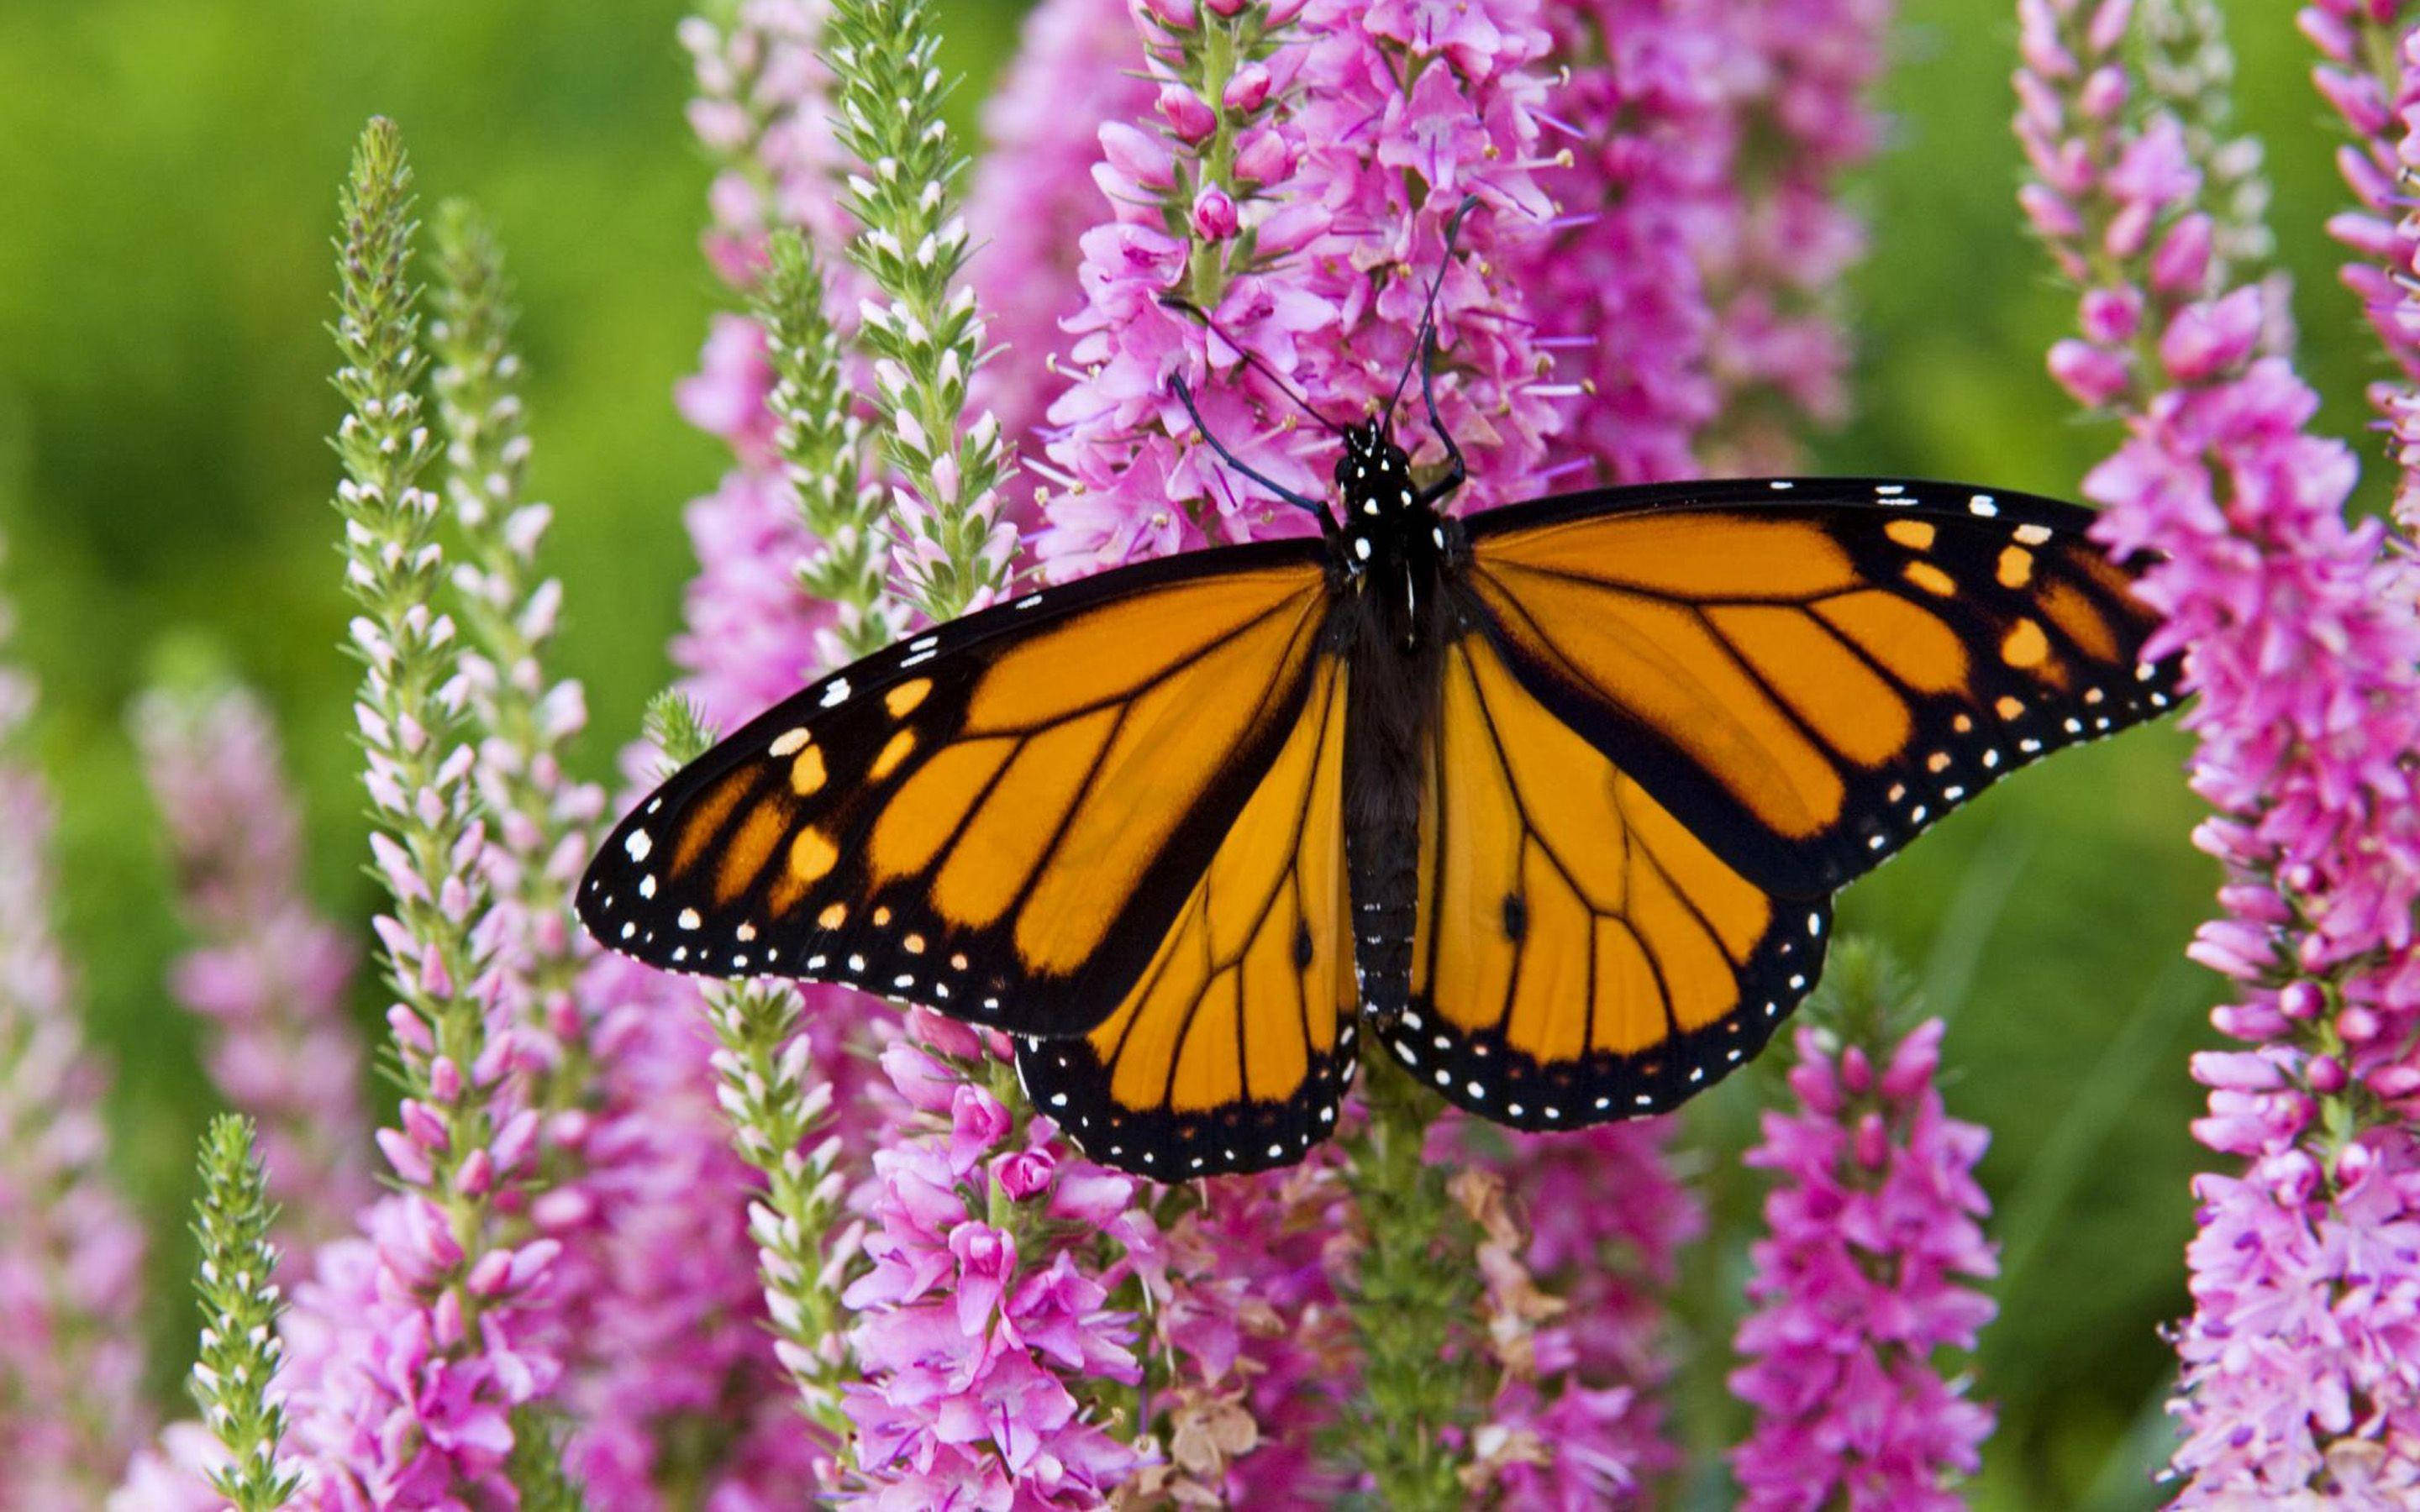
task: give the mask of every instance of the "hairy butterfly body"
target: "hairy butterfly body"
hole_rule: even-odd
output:
[[[1754,1055],[1819,975],[1833,893],[2000,775],[2047,751],[2151,717],[2176,697],[2175,664],[2141,660],[2155,618],[2083,533],[2086,511],[2022,495],[1910,481],[1757,480],[1606,489],[1454,518],[1442,512],[1461,467],[1423,488],[1380,420],[1349,431],[1322,536],[1200,551],[1029,594],[913,638],[820,681],[752,722],[641,803],[603,846],[578,895],[582,918],[603,943],[672,970],[845,981],[1013,1033],[1029,1094],[1095,1159],[1166,1180],[1290,1163],[1332,1128],[1365,1033],[1413,1074],[1467,1110],[1520,1129],[1563,1129],[1667,1109]]]

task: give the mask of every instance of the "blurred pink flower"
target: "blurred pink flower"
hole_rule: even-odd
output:
[[[1934,1080],[1944,1026],[1933,1018],[1897,1041],[1838,1046],[1811,1025],[1797,1029],[1791,1084],[1798,1107],[1762,1115],[1762,1139],[1745,1161],[1780,1178],[1763,1204],[1767,1236],[1751,1246],[1750,1313],[1740,1325],[1736,1347],[1746,1362],[1730,1377],[1734,1393],[1758,1412],[1754,1430],[1730,1456],[1749,1512],[1807,1512],[1840,1504],[1858,1512],[1951,1512],[1964,1504],[1949,1478],[1974,1473],[1994,1415],[1934,1364],[1940,1349],[1971,1350],[1995,1304],[1971,1283],[1995,1275],[1998,1261],[1979,1225],[1990,1204],[1971,1174],[1989,1139],[1982,1128],[1947,1117]]]
[[[132,722],[150,786],[169,835],[186,918],[200,938],[172,967],[171,990],[181,1002],[220,1026],[208,1063],[230,1105],[256,1119],[271,1195],[280,1207],[287,1254],[348,1228],[352,1211],[371,1198],[368,1120],[362,1100],[362,1050],[345,1008],[357,953],[343,931],[318,915],[302,892],[301,817],[285,784],[276,737],[265,707],[247,690],[232,688],[206,696],[148,692],[134,706]]]
[[[0,1506],[86,1506],[98,1504],[149,1429],[137,1318],[145,1247],[143,1233],[107,1170],[107,1137],[101,1108],[102,1078],[85,1047],[68,967],[54,933],[53,807],[43,779],[26,759],[26,727],[34,703],[33,684],[15,665],[0,664],[0,1400],[16,1408],[0,1413]],[[8,634],[12,606],[0,602],[0,640]]]

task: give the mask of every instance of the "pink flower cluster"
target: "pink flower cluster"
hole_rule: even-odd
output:
[[[2245,1166],[2197,1180],[2199,1232],[2187,1253],[2195,1310],[2176,1335],[2183,1365],[2180,1506],[2219,1506],[2323,1490],[2354,1504],[2401,1504],[2420,1487],[2420,1391],[2403,1364],[2420,1350],[2420,1197],[2409,1121],[2420,1086],[2409,1049],[2420,996],[2412,913],[2420,898],[2420,816],[2414,815],[2412,753],[2420,742],[2420,579],[2377,522],[2346,517],[2355,467],[2346,448],[2309,430],[2318,401],[2283,356],[2263,354],[2269,288],[2219,286],[2211,259],[2211,224],[2195,201],[2204,175],[2172,117],[2128,120],[2133,84],[2119,59],[2125,6],[2026,5],[2019,131],[2035,169],[2025,208],[2082,292],[2081,335],[2053,351],[2053,372],[2083,404],[2117,409],[2128,438],[2086,481],[2114,548],[2159,552],[2142,593],[2168,620],[2152,649],[2188,648],[2194,786],[2216,810],[2195,839],[2227,865],[2224,916],[2202,928],[2191,953],[2237,981],[2240,996],[2213,1018],[2250,1049],[2195,1057],[2195,1076],[2211,1090],[2196,1136]],[[2337,73],[2322,77],[2359,128],[2386,130],[2381,102]],[[2306,11],[2305,25],[2332,52],[2353,23],[2350,7]],[[2373,147],[2345,157],[2356,188],[2369,194],[2392,156]],[[2383,251],[2401,244],[2361,220],[2342,224],[2357,246]]]
[[[583,1366],[566,1381],[557,1398],[571,1425],[563,1459],[594,1512],[659,1512],[673,1488],[687,1487],[713,1512],[774,1512],[829,1490],[769,1340],[746,1208],[753,1175],[732,1150],[729,1132],[714,1098],[707,1022],[693,984],[652,972],[618,956],[601,956],[585,969],[579,994],[598,1014],[593,1040],[598,1063],[597,1104],[582,1118],[578,1148],[587,1166],[563,1275],[566,1331],[580,1343]]]
[[[1154,1273],[1161,1263],[1156,1227],[1133,1206],[1137,1182],[1075,1157],[1046,1118],[1020,1118],[975,1078],[1009,1048],[964,1026],[918,1010],[881,1057],[904,1110],[876,1156],[865,1251],[873,1265],[847,1288],[843,1301],[860,1314],[850,1339],[866,1381],[846,1391],[845,1410],[858,1429],[854,1467],[867,1485],[862,1500],[891,1512],[949,1504],[1088,1507],[1105,1502],[1148,1458],[1073,1391],[1140,1383],[1135,1315],[1109,1304],[1110,1293],[1128,1273]],[[1079,1249],[1106,1241],[1118,1257],[1096,1272],[1078,1257]]]
[[[201,939],[174,966],[170,988],[180,1001],[221,1026],[209,1064],[227,1101],[257,1119],[271,1194],[280,1207],[288,1252],[340,1232],[372,1195],[361,1048],[344,1011],[357,953],[344,932],[316,913],[301,891],[302,825],[295,799],[283,786],[277,740],[265,709],[247,690],[228,689],[209,696],[148,693],[135,706],[132,723],[173,850],[187,918]]]
[[[1515,1504],[1574,1506],[1637,1499],[1656,1478],[1680,1467],[1679,1450],[1665,1438],[1661,1392],[1672,1375],[1666,1293],[1676,1277],[1681,1249],[1700,1238],[1707,1225],[1702,1202],[1674,1176],[1665,1156],[1675,1124],[1657,1119],[1598,1126],[1568,1136],[1512,1135],[1506,1151],[1493,1162],[1528,1227],[1519,1266],[1554,1299],[1557,1310],[1528,1335],[1527,1370],[1510,1370],[1474,1448],[1485,1458],[1490,1430],[1503,1438],[1494,1484]],[[1462,1141],[1466,1158],[1484,1159],[1478,1139]]]
[[[1316,1151],[1303,1165],[1289,1170],[1227,1179],[1200,1193],[1198,1201],[1165,1196],[1157,1207],[1166,1218],[1161,1281],[1150,1275],[1152,1354],[1169,1365],[1171,1400],[1162,1435],[1169,1461],[1145,1470],[1144,1486],[1163,1478],[1171,1497],[1242,1506],[1330,1505],[1351,1483],[1319,1458],[1320,1440],[1334,1427],[1339,1406],[1335,1382],[1351,1378],[1352,1350],[1335,1280],[1351,1215],[1340,1164],[1331,1152]]]
[[[1104,124],[1099,180],[1112,218],[1082,235],[1084,308],[1070,319],[1072,382],[1050,405],[1044,526],[1033,546],[1045,572],[1058,578],[1207,542],[1305,531],[1309,523],[1219,465],[1187,418],[1171,379],[1189,380],[1211,429],[1285,487],[1320,492],[1330,440],[1305,421],[1271,378],[1244,365],[1247,353],[1295,386],[1328,421],[1356,420],[1388,395],[1409,359],[1429,286],[1441,270],[1444,228],[1466,196],[1481,202],[1438,298],[1437,325],[1449,359],[1438,394],[1448,426],[1474,456],[1474,498],[1500,499],[1533,490],[1555,414],[1541,349],[1508,275],[1521,247],[1544,235],[1549,206],[1536,183],[1547,39],[1534,5],[1513,0],[1444,9],[1315,0],[1207,20],[1184,0],[1137,7],[1157,90],[1154,122]],[[1160,301],[1190,300],[1224,335]]]
[[[1971,1350],[1995,1304],[1973,1285],[1996,1273],[1997,1259],[1979,1225],[1990,1204],[1971,1174],[1989,1139],[1982,1128],[1947,1117],[1934,1080],[1944,1026],[1934,1018],[1893,1043],[1836,1045],[1811,1026],[1798,1028],[1790,1082],[1799,1107],[1762,1115],[1763,1140],[1745,1158],[1780,1178],[1763,1205],[1768,1236],[1751,1247],[1750,1314],[1740,1326],[1736,1347],[1747,1362],[1730,1378],[1734,1394],[1758,1411],[1754,1432],[1730,1457],[1749,1512],[1805,1512],[1842,1504],[1857,1512],[1954,1512],[1964,1500],[1945,1487],[1950,1476],[1974,1473],[1993,1415],[1936,1365],[1941,1349]]]

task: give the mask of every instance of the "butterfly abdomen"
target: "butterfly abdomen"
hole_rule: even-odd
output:
[[[1404,606],[1383,600],[1353,599],[1339,604],[1336,627],[1342,640],[1347,667],[1345,839],[1352,933],[1363,1010],[1384,1026],[1409,1005],[1417,928],[1425,752],[1438,689],[1438,650],[1446,629],[1440,594],[1421,594],[1419,625],[1407,639],[1396,622]]]

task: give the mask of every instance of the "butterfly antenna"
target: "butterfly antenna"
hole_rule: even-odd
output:
[[[1163,307],[1187,315],[1199,321],[1211,332],[1236,351],[1247,364],[1265,378],[1314,422],[1340,438],[1345,437],[1344,429],[1317,410],[1306,396],[1259,357],[1221,330],[1208,313],[1191,301],[1176,296],[1164,295],[1158,300]]]
[[[1424,390],[1427,383],[1426,372],[1435,352],[1435,309],[1448,270],[1451,265],[1459,237],[1465,222],[1481,202],[1476,194],[1464,197],[1445,230],[1441,260],[1424,302],[1421,319],[1415,339],[1414,349],[1394,387],[1386,412],[1390,417],[1401,401],[1415,367],[1423,371]]]
[[[1181,374],[1171,378],[1172,388],[1192,422],[1197,432],[1230,469],[1255,483],[1280,501],[1313,516],[1320,523],[1324,533],[1332,534],[1338,528],[1333,517],[1323,504],[1296,493],[1248,465],[1228,449],[1208,427],[1199,411],[1189,386]]]

